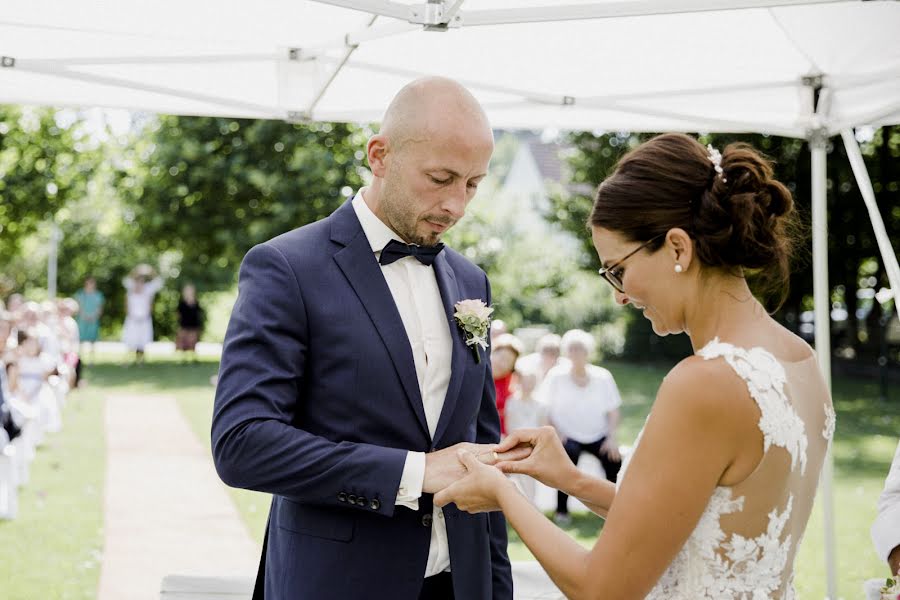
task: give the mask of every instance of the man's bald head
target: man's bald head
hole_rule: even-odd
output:
[[[404,87],[396,96],[385,113],[380,133],[371,137],[367,144],[367,157],[373,176],[372,182],[365,192],[365,200],[370,209],[404,242],[427,246],[435,245],[444,233],[464,216],[466,207],[475,195],[479,184],[486,176],[493,148],[493,135],[484,111],[472,95],[457,82],[442,77],[431,77],[417,80]]]
[[[385,112],[379,134],[388,138],[396,151],[410,141],[424,141],[433,135],[442,133],[442,130],[459,130],[463,128],[476,135],[491,135],[489,122],[483,109],[473,95],[459,83],[449,78],[435,76],[418,79],[406,85],[398,92]]]

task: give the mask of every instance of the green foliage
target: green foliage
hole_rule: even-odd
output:
[[[327,216],[362,184],[361,172],[366,131],[346,124],[292,124],[276,121],[164,116],[151,122],[126,148],[126,158],[118,182],[129,211],[129,224],[137,230],[142,243],[158,253],[174,252],[178,259],[171,274],[194,282],[207,289],[221,289],[233,283],[239,262],[250,247],[286,231]]]
[[[73,119],[71,113],[61,113],[48,109],[0,105],[0,257],[11,257],[19,252],[22,241],[37,230],[42,222],[49,221],[66,204],[85,195],[90,175],[99,163],[100,153],[85,132],[81,120]],[[12,284],[7,280],[2,286],[8,287]],[[0,273],[4,273],[0,261]]]

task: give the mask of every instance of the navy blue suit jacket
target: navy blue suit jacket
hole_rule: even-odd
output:
[[[241,267],[238,298],[226,334],[212,422],[212,448],[218,473],[227,485],[273,493],[264,554],[266,600],[416,600],[423,582],[431,534],[432,495],[422,495],[417,512],[394,504],[408,450],[427,452],[464,441],[497,442],[500,430],[488,352],[482,350],[479,364],[452,317],[456,301],[474,298],[491,301],[486,274],[450,248],[438,255],[434,268],[453,341],[451,381],[433,440],[429,434],[409,342],[394,300],[349,200],[329,217],[280,236],[249,250]],[[505,521],[500,513],[469,515],[450,505],[444,509],[455,593],[458,600],[512,600],[512,589]]]

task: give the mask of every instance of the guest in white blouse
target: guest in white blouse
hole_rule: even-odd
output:
[[[128,349],[135,352],[135,363],[143,363],[145,347],[153,341],[152,307],[155,296],[163,288],[163,281],[151,266],[143,264],[134,268],[128,277],[124,278],[122,282],[127,291],[126,318],[123,327],[122,340]]]
[[[594,338],[588,333],[577,329],[566,332],[562,339],[561,349],[568,362],[550,370],[542,386],[541,397],[550,406],[549,419],[563,440],[565,451],[573,463],[577,464],[580,455],[586,452],[598,458],[609,481],[616,482],[621,465],[621,458],[616,437],[616,431],[620,418],[619,409],[621,398],[613,377],[609,371],[588,362],[595,348]],[[557,502],[556,522],[567,525],[570,521],[567,508],[568,495],[559,490]]]
[[[885,483],[885,487],[878,502],[878,514],[871,531],[874,544],[879,556],[888,563],[890,570],[893,575],[900,573],[900,443],[898,447]]]

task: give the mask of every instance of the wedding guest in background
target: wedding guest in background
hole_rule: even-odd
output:
[[[561,337],[553,333],[549,333],[542,336],[538,341],[535,347],[535,351],[520,358],[517,362],[517,370],[528,371],[535,374],[537,378],[537,385],[541,384],[550,370],[557,365],[567,363],[569,360],[561,356]]]
[[[595,339],[587,332],[576,329],[565,333],[561,342],[562,354],[569,360],[569,364],[555,367],[548,375],[544,382],[541,393],[549,408],[549,420],[559,433],[568,456],[575,465],[582,453],[591,454],[600,460],[607,479],[615,484],[621,465],[621,458],[616,437],[616,432],[620,418],[619,409],[621,398],[613,377],[609,371],[588,362],[595,349]],[[569,495],[559,490],[557,504],[556,521],[563,525],[571,523],[567,504]]]
[[[20,310],[22,309],[25,303],[25,299],[23,295],[19,293],[15,293],[10,295],[7,301],[7,305],[6,310],[11,314],[13,319],[18,319]]]
[[[500,416],[501,435],[505,435],[506,431],[504,410],[506,403],[512,393],[512,387],[515,374],[516,361],[521,353],[522,345],[518,338],[511,334],[502,334],[492,341],[491,361],[492,372],[495,388],[497,409]]]
[[[176,350],[186,353],[191,353],[196,361],[195,349],[202,331],[203,312],[197,300],[195,285],[188,284],[183,287],[177,310],[178,314],[179,328],[176,338]]]
[[[99,337],[100,321],[105,301],[104,294],[97,289],[95,277],[87,277],[82,289],[77,292],[74,297],[80,308],[76,317],[78,325],[80,343],[89,344],[91,356],[93,357],[95,345]]]
[[[150,265],[143,264],[135,267],[129,275],[122,282],[127,291],[126,300],[126,316],[123,328],[122,340],[128,349],[135,352],[135,364],[143,364],[145,348],[153,341],[152,307],[155,296],[162,287],[163,280]]]
[[[492,343],[497,338],[502,335],[509,333],[508,328],[506,324],[503,320],[497,319],[491,320],[490,329],[490,336]]]
[[[540,427],[547,424],[547,406],[540,402],[535,392],[539,380],[535,373],[520,369],[517,362],[514,389],[505,406],[505,426],[510,433],[520,429],[527,429]],[[536,492],[536,482],[531,476],[515,474],[511,476],[516,482],[523,494],[534,503]]]
[[[80,346],[79,327],[74,316],[79,310],[79,304],[72,298],[65,298],[58,302],[59,319],[58,324],[58,337],[60,341],[61,359],[67,368],[66,372],[69,388],[73,388],[78,385],[81,375]]]
[[[16,438],[21,432],[22,422],[14,407],[14,401],[7,377],[7,360],[13,358],[7,348],[7,344],[12,328],[12,316],[0,309],[0,423],[9,440]]]

